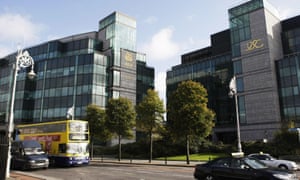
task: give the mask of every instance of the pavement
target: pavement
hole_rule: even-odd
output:
[[[12,171],[10,173],[10,177],[5,179],[8,180],[45,180],[48,178],[46,177],[37,177],[37,175],[31,174],[26,172]]]
[[[186,161],[172,161],[165,159],[167,160],[152,160],[150,163],[149,160],[145,160],[127,159],[123,159],[120,161],[116,160],[118,159],[104,158],[93,158],[90,163],[91,164],[113,163],[124,164],[146,165],[168,166],[176,166],[189,167],[193,168],[196,164],[202,163],[198,161],[191,161],[190,164],[187,164]],[[13,170],[11,171],[10,172],[10,177],[5,179],[8,180],[55,180],[55,178],[50,177],[40,176],[29,171],[17,171]]]

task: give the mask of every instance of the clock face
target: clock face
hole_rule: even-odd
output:
[[[128,62],[132,62],[133,60],[133,54],[129,52],[126,52],[125,56],[125,60]]]
[[[125,66],[132,68],[134,67],[134,63],[135,59],[134,53],[128,52],[126,51],[124,55],[125,62]]]

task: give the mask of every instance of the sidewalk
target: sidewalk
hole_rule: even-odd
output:
[[[8,180],[45,180],[48,178],[46,177],[40,177],[30,173],[24,172],[15,171],[11,171],[10,173],[10,177],[5,179]]]
[[[144,165],[153,165],[170,166],[177,166],[190,167],[194,168],[196,164],[200,164],[204,162],[196,161],[190,161],[190,164],[187,164],[186,161],[180,161],[162,160],[152,160],[150,164],[149,160],[128,159],[121,159],[121,161],[118,161],[118,159],[108,158],[100,158],[96,157],[98,158],[93,158],[91,161],[91,163],[114,163],[127,164]]]

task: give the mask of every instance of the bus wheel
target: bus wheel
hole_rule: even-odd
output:
[[[22,164],[24,165],[21,165],[21,170],[24,171],[27,169],[26,166],[26,164]]]
[[[55,162],[54,158],[51,158],[49,161],[50,166],[53,166],[51,167],[55,166]]]

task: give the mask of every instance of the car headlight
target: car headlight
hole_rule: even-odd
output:
[[[290,166],[294,167],[298,167],[298,165],[294,162],[290,164],[292,165]]]
[[[35,163],[35,160],[31,160],[28,162],[32,163]]]
[[[292,175],[288,175],[278,174],[273,174],[273,176],[282,180],[291,180],[292,179]]]

